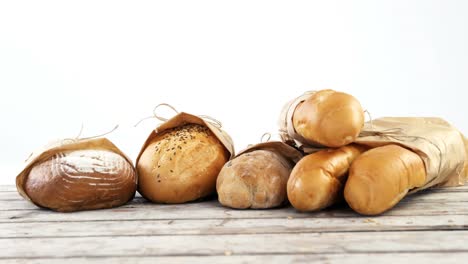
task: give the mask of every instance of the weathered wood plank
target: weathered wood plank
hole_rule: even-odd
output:
[[[184,235],[245,234],[311,233],[316,232],[346,232],[369,231],[396,231],[419,230],[468,230],[468,217],[464,215],[460,216],[446,216],[442,215],[437,217],[415,216],[389,216],[366,218],[359,217],[341,218],[266,219],[215,219],[193,220],[159,220],[137,221],[102,221],[82,222],[6,223],[0,223],[0,239],[11,238],[65,237],[108,236],[131,236]]]
[[[14,185],[0,185],[0,192],[5,192],[16,191],[16,186]]]
[[[160,263],[177,264],[187,264],[185,263],[198,264],[215,263],[219,264],[238,263],[267,263],[271,264],[296,263],[341,263],[345,264],[366,263],[393,264],[398,263],[451,264],[465,263],[468,258],[468,253],[461,252],[441,253],[426,252],[422,253],[391,253],[351,254],[327,254],[277,255],[251,255],[245,256],[229,255],[230,252],[226,252],[226,256],[202,256],[182,257],[176,256],[166,257],[150,256],[89,258],[80,257],[70,258],[19,259],[11,260],[2,260],[2,263],[7,264],[19,263],[38,264],[46,263],[51,264],[60,264],[103,263],[135,264],[133,263],[148,264]]]
[[[404,203],[406,202],[417,203],[431,203],[460,202],[468,202],[468,191],[466,192],[450,192],[446,193],[440,192],[432,192],[418,193],[407,197],[400,202]],[[13,193],[0,192],[0,211],[5,210],[33,209],[37,208],[23,198],[19,194]],[[147,203],[147,201],[138,194],[131,203],[134,207],[138,204]],[[2,202],[6,200],[6,203]]]
[[[445,202],[449,201],[468,202],[468,185],[460,187],[452,188],[445,188],[426,190],[407,197],[400,202]],[[18,194],[15,188],[14,190],[10,191],[0,191],[0,210],[23,209],[30,209],[31,207],[22,208],[27,204],[20,202],[26,200]],[[142,203],[147,202],[141,195],[137,193],[132,203]],[[10,203],[2,203],[2,201],[7,201]],[[1,185],[0,185],[0,187],[6,187]]]
[[[416,232],[376,232],[281,234],[231,235],[179,236],[141,236],[119,237],[100,237],[52,238],[6,239],[0,243],[0,258],[30,258],[73,257],[100,256],[104,257],[149,255],[153,256],[196,255],[224,255],[226,251],[236,255],[267,254],[318,254],[333,253],[337,254],[352,253],[367,253],[390,252],[404,253],[417,252],[468,252],[468,244],[466,240],[468,231],[440,231],[434,232],[422,231]]]
[[[463,186],[451,187],[447,187],[437,188],[439,187],[432,188],[428,191],[450,192],[463,191],[468,191],[468,183]],[[15,185],[0,185],[0,192],[16,192],[17,190]]]
[[[66,263],[97,262],[134,263],[138,262],[199,263],[265,262],[272,263],[299,262],[359,263],[363,262],[382,263],[416,262],[433,263],[457,263],[468,258],[468,244],[466,240],[468,233],[468,186],[456,188],[433,189],[408,197],[394,209],[379,217],[362,217],[343,206],[315,213],[298,213],[292,207],[270,210],[232,210],[221,206],[216,200],[180,205],[151,205],[138,196],[131,204],[115,209],[70,213],[58,213],[39,209],[25,201],[17,194],[14,185],[9,188],[0,188],[0,261],[8,263]],[[435,230],[458,230],[454,231],[439,231]]]
[[[304,213],[298,212],[291,207],[265,210],[234,210],[223,207],[216,201],[209,201],[205,202],[177,205],[159,205],[146,203],[135,207],[131,205],[111,209],[79,212],[71,213],[58,213],[43,209],[39,210],[20,210],[2,211],[0,215],[0,222],[30,222],[53,221],[59,222],[64,221],[98,221],[109,220],[113,221],[132,220],[162,220],[167,219],[171,220],[180,219],[229,219],[236,218],[241,219],[264,218],[319,218],[342,217],[356,217],[358,215],[350,209],[344,206],[327,209],[313,213]],[[442,215],[468,215],[468,206],[464,203],[402,203],[382,215],[391,216],[414,216],[423,215],[427,216]]]
[[[269,210],[233,210],[222,207],[215,203],[210,203],[205,203],[174,206],[154,205],[148,205],[148,207],[137,210],[134,208],[120,208],[105,210],[71,213],[66,214],[51,212],[46,210],[24,211],[5,211],[0,216],[0,222],[25,222],[48,221],[56,222],[59,221],[93,221],[112,220],[116,221],[127,220],[179,219],[208,219],[261,218],[318,218],[341,217],[354,217],[359,216],[347,208],[339,208],[330,210],[326,210],[315,213],[301,213],[297,212],[291,207],[281,209]],[[467,209],[464,203],[446,203],[441,205],[411,204],[402,204],[384,214],[388,216],[441,215],[467,215]]]

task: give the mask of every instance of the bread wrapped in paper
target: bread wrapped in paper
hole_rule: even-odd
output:
[[[217,186],[218,199],[224,206],[233,208],[242,209],[252,208],[255,209],[263,209],[276,207],[282,205],[287,201],[286,186],[290,173],[295,163],[299,161],[302,157],[302,153],[296,149],[282,142],[271,141],[254,145],[249,147],[241,152],[224,166],[218,177]]]
[[[130,159],[120,150],[106,138],[96,138],[92,139],[61,140],[52,143],[33,153],[22,172],[16,178],[17,191],[25,198],[38,206],[64,212],[108,208],[119,206],[124,204],[131,200],[135,195],[137,183],[137,175]]]
[[[143,145],[136,161],[139,178],[138,191],[141,195],[152,202],[161,203],[183,203],[199,199],[214,193],[216,189],[216,179],[222,167],[234,154],[234,149],[231,137],[221,128],[220,124],[213,119],[181,112],[164,122],[152,131]]]
[[[288,102],[282,109],[279,120],[280,134],[283,141],[291,145],[296,146],[308,153],[315,151],[309,148],[338,147],[352,143],[358,136],[364,124],[364,112],[358,100],[351,95],[327,89],[328,90],[310,91]]]
[[[420,187],[414,189],[409,193],[412,193],[435,186],[443,186],[447,187],[464,185],[468,178],[466,167],[468,154],[467,141],[464,135],[446,121],[440,118],[428,117],[386,117],[373,120],[366,123],[356,142],[357,143],[373,147],[381,146],[391,144],[396,144],[411,150],[420,156],[424,163],[427,175],[425,183]]]

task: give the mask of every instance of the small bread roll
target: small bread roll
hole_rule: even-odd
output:
[[[24,185],[24,190],[32,202],[42,207],[49,208],[53,210],[65,212],[116,207],[124,204],[133,198],[136,190],[136,173],[133,167],[125,158],[118,154],[107,150],[100,150],[87,149],[64,152],[60,152],[48,159],[34,166],[29,173]]]
[[[372,149],[364,153],[355,160],[351,166],[349,175],[344,192],[344,196],[347,202],[352,209],[361,214],[368,215],[374,215],[382,213],[388,210],[394,206],[413,188],[422,186],[426,180],[426,172],[424,163],[420,156],[409,150],[397,145],[387,145]]]
[[[215,192],[216,180],[218,174],[222,167],[229,159],[229,155],[226,149],[207,127],[196,124],[188,124],[186,125],[166,130],[152,140],[143,152],[137,164],[137,169],[139,177],[138,190],[140,194],[150,201],[160,203],[182,203],[195,200],[211,194]]]
[[[217,184],[218,199],[221,204],[228,207],[240,209],[250,208],[259,209],[270,208],[279,206],[285,202],[286,196],[286,186],[288,178],[292,168],[292,164],[282,156],[272,151],[266,150],[256,150],[241,155],[235,158],[226,164],[221,171],[218,177]]]
[[[355,158],[365,151],[364,146],[354,145],[343,146],[337,149],[329,149],[320,151],[309,155],[300,160],[293,169],[287,185],[287,192],[289,201],[297,210],[304,211],[313,211],[325,208],[343,199],[343,190],[348,174],[349,167]]]
[[[293,115],[293,125],[296,132],[306,140],[309,144],[326,146],[331,147],[339,147],[354,142],[364,125],[364,112],[358,100],[348,94],[331,90],[322,90],[316,92],[309,98],[297,106]]]

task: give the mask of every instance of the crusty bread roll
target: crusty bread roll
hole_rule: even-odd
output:
[[[410,189],[422,186],[426,180],[426,172],[423,160],[415,153],[400,146],[391,144],[372,149],[362,154],[355,160],[351,166],[348,179],[345,187],[344,194],[345,199],[352,209],[361,214],[368,215],[374,215],[382,213],[396,205],[408,192]]]
[[[259,209],[270,208],[280,206],[286,199],[286,186],[293,164],[280,155],[273,151],[265,150],[256,150],[241,155],[228,162],[222,169],[217,180],[217,189],[219,202],[223,205],[228,207],[240,209],[250,208]]]
[[[139,193],[147,199],[154,202],[161,203],[181,203],[195,200],[214,193],[215,189],[217,176],[222,167],[229,160],[229,154],[225,148],[207,127],[196,124],[188,124],[186,125],[166,130],[154,138],[150,144],[145,149],[139,159],[137,165],[137,169],[139,177],[138,189]]]
[[[287,185],[287,192],[289,201],[297,210],[304,211],[313,211],[322,209],[342,200],[343,198],[343,189],[348,173],[349,168],[354,159],[365,151],[365,147],[353,144],[334,149],[327,149],[308,155],[299,161],[293,169]]]
[[[295,110],[293,116],[293,123],[295,131],[310,144],[317,145],[321,145],[331,147],[338,147],[346,145],[353,142],[359,134],[364,124],[364,112],[358,100],[348,94],[331,90],[322,90],[314,93],[307,99],[298,105]]]
[[[50,158],[34,166],[29,173],[24,185],[24,189],[30,199],[36,204],[43,207],[65,212],[83,210],[110,208],[124,204],[133,198],[136,190],[136,173],[133,167],[125,158],[118,154],[107,150],[100,150],[86,149],[56,153],[56,154]]]

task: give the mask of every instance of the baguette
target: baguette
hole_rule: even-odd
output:
[[[322,209],[331,205],[343,199],[343,190],[350,165],[355,158],[365,151],[365,147],[353,144],[334,149],[323,150],[309,155],[299,161],[292,171],[287,186],[287,192],[289,200],[296,209],[302,211],[313,211]]]
[[[348,94],[327,89],[315,92],[308,98],[297,106],[292,117],[294,129],[306,142],[301,142],[311,144],[332,147],[340,147],[352,143],[356,139],[364,125],[364,112],[358,100],[352,96]]]
[[[375,148],[368,151],[363,154],[356,159],[351,166],[348,179],[345,187],[344,194],[345,199],[351,208],[357,212],[364,215],[374,215],[382,213],[392,208],[413,188],[422,186],[426,181],[426,172],[424,163],[420,156],[412,151],[397,145],[392,144]]]

